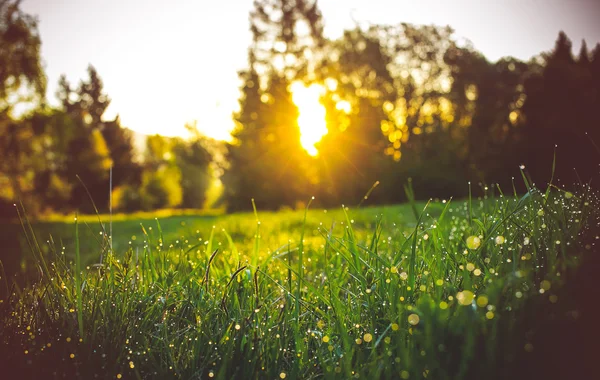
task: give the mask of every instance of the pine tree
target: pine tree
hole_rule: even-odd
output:
[[[82,81],[77,91],[77,94],[79,99],[77,103],[78,108],[83,115],[85,123],[89,125],[94,129],[102,129],[102,117],[109,105],[111,100],[104,91],[104,85],[95,68],[90,64],[87,69],[88,73],[88,77],[87,81]]]
[[[560,61],[569,64],[574,63],[574,60],[572,52],[572,43],[564,31],[560,31],[554,49],[551,54],[551,59],[556,61]]]
[[[594,85],[598,99],[600,100],[600,43],[598,43],[593,50],[591,54],[590,70],[591,72],[594,83]]]
[[[523,109],[527,122],[525,131],[526,141],[530,148],[527,160],[530,173],[539,186],[543,186],[550,180],[552,167],[549,163],[556,153],[555,177],[567,185],[582,181],[586,182],[591,178],[597,176],[597,166],[588,158],[595,155],[593,145],[588,138],[598,139],[598,114],[593,111],[597,104],[593,81],[591,64],[585,64],[585,59],[581,55],[587,55],[587,47],[583,45],[579,60],[574,60],[571,51],[571,43],[565,34],[561,31],[553,50],[547,55],[545,66],[541,74],[530,79],[526,87],[526,99]]]
[[[264,114],[262,107],[260,85],[260,80],[255,68],[255,58],[253,52],[249,49],[249,68],[240,72],[239,75],[243,82],[239,101],[240,111],[232,115],[237,125],[232,133],[233,142],[228,144],[226,157],[228,164],[222,178],[224,189],[223,198],[229,210],[243,210],[251,207],[250,199],[255,195],[252,190],[258,186],[258,177],[259,171],[254,170],[258,164],[259,147],[259,139],[264,127],[260,119]]]
[[[103,116],[110,103],[110,97],[105,93],[103,82],[95,68],[91,65],[87,68],[88,78],[80,83],[77,89],[73,89],[65,77],[61,75],[57,95],[64,110],[72,120],[75,127],[75,131],[68,147],[69,156],[68,177],[73,183],[72,205],[90,211],[91,203],[84,184],[88,189],[96,206],[103,210],[108,209],[109,175],[110,166],[113,166],[113,188],[125,185],[135,185],[141,182],[141,167],[134,159],[134,151],[131,133],[122,127],[118,116],[113,120],[104,120]],[[75,178],[78,174],[84,183],[82,184]]]
[[[591,62],[589,53],[587,48],[587,44],[585,40],[582,40],[581,46],[577,61],[581,66],[587,67]]]
[[[296,202],[305,200],[310,192],[306,172],[306,165],[309,157],[301,146],[298,122],[298,111],[292,100],[289,88],[292,81],[302,79],[309,70],[310,56],[323,41],[321,16],[316,1],[292,0],[256,0],[250,16],[250,29],[254,39],[249,49],[248,69],[239,73],[243,81],[239,112],[234,115],[237,126],[233,133],[234,142],[228,146],[228,167],[223,177],[225,189],[224,198],[230,210],[249,209],[253,198],[260,209],[272,209],[284,206],[293,207]]]

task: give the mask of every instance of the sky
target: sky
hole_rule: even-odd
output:
[[[231,114],[236,109],[240,83],[237,72],[246,66],[247,48],[251,40],[248,24],[248,14],[252,7],[252,0],[23,0],[21,9],[38,17],[42,46],[42,56],[48,79],[48,99],[55,104],[55,93],[59,76],[64,73],[74,85],[86,76],[87,65],[91,64],[96,68],[112,101],[104,117],[111,118],[118,113],[124,126],[141,133],[186,136],[185,124],[196,120],[199,129],[211,137],[226,139],[233,125]],[[324,19],[326,37],[339,37],[345,29],[353,27],[354,23],[399,23],[451,25],[458,36],[466,38],[492,62],[507,55],[526,60],[553,47],[559,31],[564,30],[573,42],[575,53],[579,50],[581,40],[585,38],[590,49],[600,41],[600,0],[319,0]]]

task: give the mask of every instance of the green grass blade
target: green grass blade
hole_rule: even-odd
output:
[[[85,340],[84,334],[83,315],[82,288],[81,269],[81,260],[80,249],[79,232],[78,219],[76,215],[75,220],[75,287],[77,307],[77,317],[79,330],[79,334],[80,338]]]

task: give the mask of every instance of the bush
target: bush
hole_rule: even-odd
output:
[[[170,208],[179,206],[182,201],[183,192],[181,186],[181,173],[178,167],[172,166],[164,166],[159,168],[156,172],[145,172],[142,176],[142,185],[140,194],[141,200],[141,208],[145,210],[151,210],[161,208]]]
[[[113,209],[117,211],[128,212],[132,212],[140,210],[142,208],[141,203],[141,197],[139,191],[132,186],[128,185],[115,188],[112,193]]]

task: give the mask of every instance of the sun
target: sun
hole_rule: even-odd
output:
[[[325,91],[324,87],[318,84],[313,84],[307,87],[302,82],[294,82],[291,86],[292,99],[299,111],[298,123],[300,130],[300,141],[303,148],[312,156],[316,156],[319,153],[315,146],[328,131],[326,124],[326,109],[320,102],[320,98]]]

